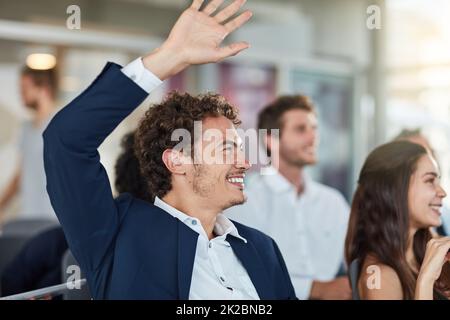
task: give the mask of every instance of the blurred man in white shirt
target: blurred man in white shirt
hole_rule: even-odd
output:
[[[347,277],[336,277],[343,262],[344,244],[350,208],[342,195],[336,190],[314,181],[304,172],[304,167],[317,163],[317,149],[318,143],[317,118],[313,104],[307,97],[299,95],[280,97],[261,111],[258,121],[258,129],[266,129],[268,133],[264,142],[271,160],[271,167],[262,174],[258,173],[249,176],[246,182],[247,203],[231,208],[225,211],[230,218],[260,230],[273,237],[278,244],[285,260],[298,298],[303,299],[351,299],[351,289]],[[279,129],[279,139],[271,139],[270,134],[272,129]]]
[[[46,189],[46,181],[43,160],[43,143],[42,134],[55,112],[57,89],[57,78],[55,69],[42,70],[32,69],[26,66],[22,70],[20,81],[20,90],[23,104],[31,111],[32,119],[25,121],[22,125],[19,144],[19,151],[21,160],[14,175],[9,184],[0,196],[0,222],[3,218],[3,211],[17,193],[20,197],[20,210],[15,218],[22,219],[43,219],[56,220],[56,216],[52,208]]]

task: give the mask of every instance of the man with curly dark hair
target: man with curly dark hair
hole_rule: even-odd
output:
[[[244,0],[236,0],[223,9],[217,10],[223,1],[212,0],[201,9],[203,0],[194,0],[190,8],[184,11],[161,47],[124,67],[109,63],[89,88],[57,114],[44,133],[47,188],[52,204],[64,230],[70,248],[85,274],[93,299],[294,299],[295,295],[284,261],[276,244],[271,238],[256,230],[231,221],[221,213],[223,209],[244,201],[243,176],[249,165],[245,159],[235,127],[239,122],[234,108],[218,95],[210,94],[194,97],[187,94],[173,94],[160,104],[150,108],[139,126],[136,138],[136,150],[143,176],[148,185],[148,192],[155,196],[153,204],[125,194],[113,199],[107,175],[100,162],[97,148],[122,120],[136,108],[159,83],[191,65],[215,62],[236,54],[249,46],[242,42],[220,47],[224,38],[247,21],[252,13],[246,11],[232,18],[243,4]]]
[[[233,177],[237,179],[243,178],[245,171],[250,167],[241,156],[237,164],[229,166],[218,166],[220,171],[216,174],[207,171],[204,166],[194,166],[193,161],[197,150],[194,146],[195,140],[195,122],[206,121],[202,125],[204,133],[209,129],[222,129],[223,137],[231,140],[219,141],[222,148],[234,153],[235,142],[239,147],[242,142],[234,129],[234,125],[240,125],[237,110],[220,95],[210,93],[194,97],[186,93],[182,94],[173,91],[162,104],[154,106],[147,111],[137,131],[136,151],[144,178],[148,185],[148,191],[154,196],[161,198],[165,197],[171,190],[176,190],[168,196],[184,194],[192,188],[193,193],[191,197],[192,202],[206,199],[222,210],[234,204],[239,204],[243,202],[242,182],[232,182],[240,188],[229,188],[227,178]],[[172,133],[179,128],[183,128],[190,139],[186,147],[192,151],[186,154],[175,152],[175,146],[179,144],[179,139],[174,139]],[[180,161],[185,154],[184,167],[172,168],[175,156]],[[226,191],[233,191],[234,196],[225,197]],[[223,158],[210,161],[216,163],[225,162]],[[213,179],[220,180],[221,183],[216,185]],[[213,199],[214,194],[219,195],[218,199]],[[211,188],[199,187],[208,184]],[[220,191],[219,187],[226,187]],[[210,141],[204,141],[204,145]],[[186,169],[186,164],[190,167]],[[224,174],[219,177],[220,173]]]

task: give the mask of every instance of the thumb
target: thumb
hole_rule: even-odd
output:
[[[220,60],[224,59],[228,57],[237,55],[240,52],[250,47],[250,45],[246,42],[237,42],[221,48],[219,50],[219,58]]]

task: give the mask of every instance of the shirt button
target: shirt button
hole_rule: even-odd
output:
[[[220,277],[220,280],[223,282],[225,282],[225,279],[222,277]]]
[[[130,77],[134,82],[136,79],[136,75],[131,75]]]
[[[192,222],[192,225],[195,225],[193,226],[197,225],[197,221],[196,220],[192,220],[191,224]]]
[[[212,243],[209,243],[208,247],[211,248],[212,248]]]

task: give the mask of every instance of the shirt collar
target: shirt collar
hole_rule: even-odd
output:
[[[225,236],[229,234],[237,238],[242,240],[245,244],[247,241],[244,237],[240,236],[240,235],[236,227],[224,214],[220,213],[217,217],[215,226],[214,227],[214,231],[216,235],[227,237]]]
[[[262,178],[268,187],[275,193],[282,193],[291,191],[292,192],[297,192],[294,187],[284,176],[280,174],[278,170],[272,166],[267,167],[269,168],[265,168],[264,175],[262,175]],[[304,181],[304,190],[301,196],[309,195],[313,192],[314,184],[312,180],[304,170],[302,173]]]
[[[202,227],[200,221],[196,218],[188,215],[182,212],[168,204],[156,196],[154,201],[154,205],[160,208],[168,213],[172,216],[178,219],[193,230],[200,234],[206,236],[205,232]],[[224,215],[221,213],[217,215],[216,222],[214,228],[214,233],[219,236],[225,238],[229,234],[247,243],[247,241],[244,237],[240,236],[238,231],[235,225]],[[196,220],[195,224],[191,223]]]

